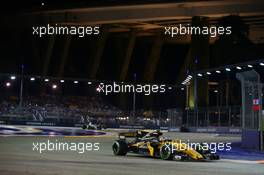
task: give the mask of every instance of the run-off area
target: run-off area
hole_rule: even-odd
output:
[[[1,137],[0,142],[0,175],[13,175],[13,174],[28,175],[39,174],[37,175],[58,174],[76,174],[91,174],[98,175],[105,174],[116,175],[131,174],[155,175],[164,174],[168,175],[172,174],[197,175],[211,174],[228,175],[263,175],[264,169],[263,164],[258,164],[254,161],[226,159],[225,158],[217,161],[201,162],[164,161],[164,160],[149,158],[138,155],[130,154],[126,156],[113,156],[112,151],[112,143],[116,138],[116,134],[110,137],[60,137],[38,136],[18,137],[14,136],[8,137]],[[72,151],[55,151],[45,152],[41,154],[37,151],[33,151],[32,146],[32,142],[47,142],[47,140],[55,142],[58,141],[72,143],[99,143],[100,147],[99,151],[88,151],[82,154]],[[166,137],[177,138],[194,142],[238,142],[242,139],[238,136],[224,136],[212,134],[194,133],[176,133],[170,132],[165,134]]]

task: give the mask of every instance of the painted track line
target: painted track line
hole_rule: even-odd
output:
[[[238,163],[242,164],[240,163],[245,164],[258,164],[258,161],[243,160],[228,159],[219,159],[222,161],[227,162]]]
[[[264,164],[264,160],[258,160],[257,163],[260,164]]]
[[[64,138],[110,138],[116,136],[114,135],[97,135],[91,136],[92,135],[88,136],[83,135],[85,136],[64,136]]]

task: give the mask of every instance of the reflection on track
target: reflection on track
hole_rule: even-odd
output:
[[[79,128],[61,127],[46,127],[40,126],[42,127],[36,126],[14,126],[0,125],[0,136],[104,136],[112,134],[110,133],[101,131],[93,130],[84,130]]]

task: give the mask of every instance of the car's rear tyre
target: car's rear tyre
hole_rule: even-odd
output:
[[[115,141],[112,147],[114,155],[119,156],[123,156],[127,154],[128,148],[128,147],[126,142],[121,140],[116,140],[118,141]]]
[[[210,160],[219,160],[220,158],[220,156],[216,154],[212,154],[212,153],[207,156]]]
[[[83,125],[82,128],[83,129],[87,129],[87,125]]]
[[[166,160],[172,160],[173,156],[171,148],[171,145],[163,145],[160,149],[160,155],[161,159]]]

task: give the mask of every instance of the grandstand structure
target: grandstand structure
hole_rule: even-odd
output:
[[[18,99],[12,106],[10,100],[2,102],[1,118],[14,115],[29,116],[31,121],[54,121],[78,124],[86,122],[88,118],[106,116],[113,121],[117,120],[121,125],[128,124],[127,117],[135,116],[135,123],[156,126],[175,126],[174,122],[179,121],[172,118],[172,114],[182,114],[182,123],[191,128],[225,127],[241,132],[242,120],[242,100],[240,83],[236,78],[234,74],[252,69],[256,69],[263,76],[263,62],[257,62],[252,65],[247,61],[263,60],[264,29],[264,3],[260,0],[229,1],[223,0],[193,1],[180,1],[174,0],[158,1],[106,1],[103,6],[95,1],[87,2],[81,1],[75,2],[71,1],[61,5],[56,1],[47,0],[43,3],[35,2],[32,9],[24,7],[17,11],[13,7],[11,16],[8,12],[0,17],[4,27],[0,29],[1,33],[5,33],[1,45],[3,49],[2,57],[6,57],[0,67],[5,74],[0,80],[5,86],[0,87],[2,92],[11,97],[13,92]],[[132,94],[115,96],[101,98],[95,91],[97,85],[101,82],[114,82],[120,82],[169,84],[171,90],[164,94],[146,96],[137,94],[137,99],[135,115],[131,115],[132,107]],[[189,34],[172,37],[164,35],[164,28],[169,26],[173,27],[178,25],[209,26],[231,26],[233,30],[231,36],[198,36]],[[51,25],[71,26],[100,27],[100,36],[81,37],[69,35],[47,35],[40,37],[32,35],[32,27],[46,26]],[[25,67],[22,73],[19,67],[22,63]],[[16,74],[17,80],[11,80],[12,74]],[[63,82],[69,88],[62,88]],[[67,103],[74,99],[73,105]],[[34,86],[32,81],[40,83]],[[81,77],[76,79],[66,77]],[[191,80],[186,84],[185,79]],[[133,79],[136,73],[137,80]],[[41,103],[46,100],[51,102]]]

